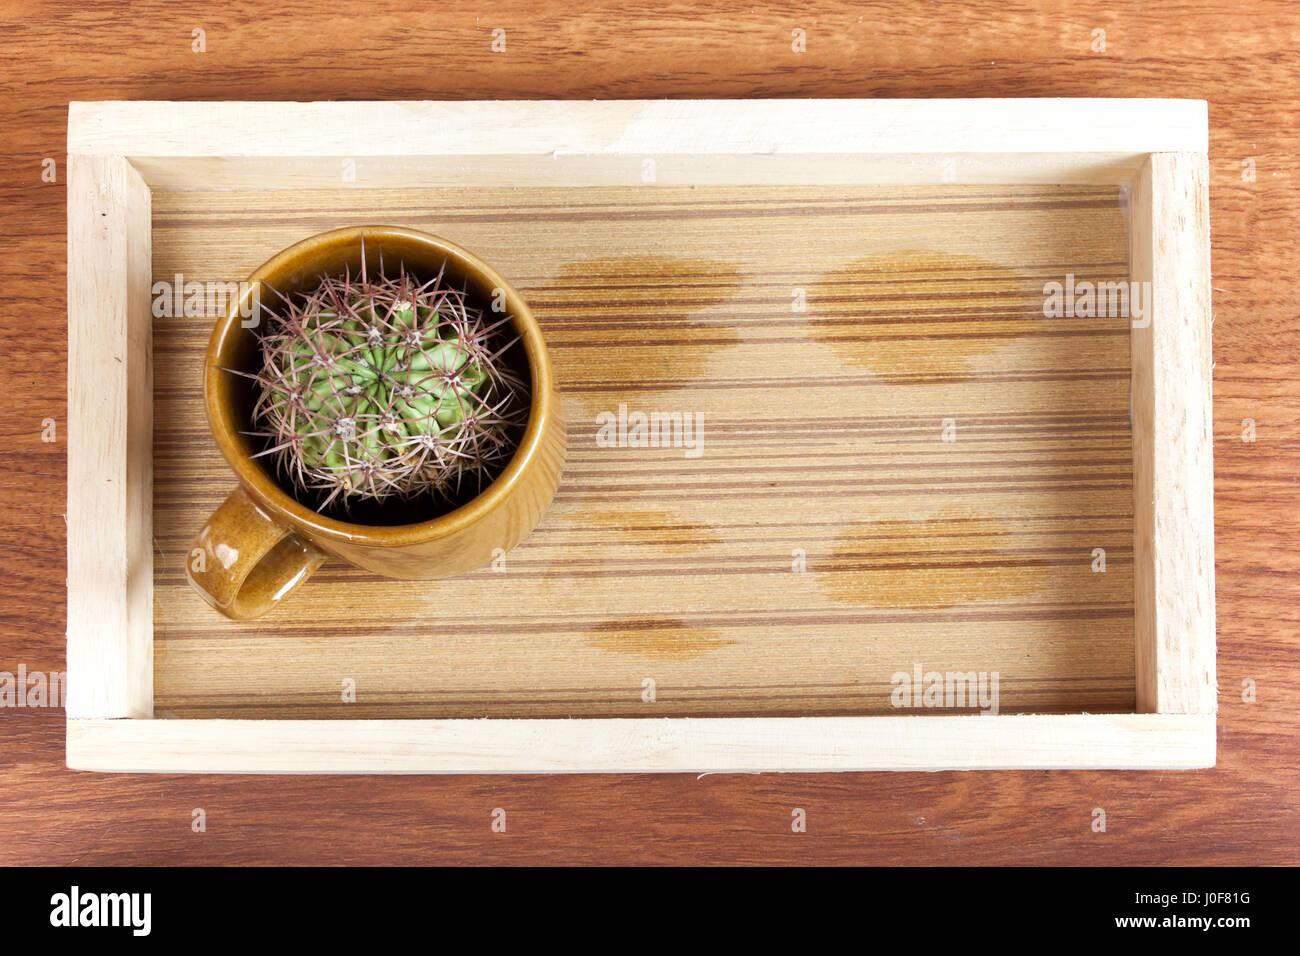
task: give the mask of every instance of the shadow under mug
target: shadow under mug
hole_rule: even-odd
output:
[[[495,553],[512,548],[534,528],[553,499],[565,459],[565,431],[549,358],[539,329],[526,303],[509,283],[475,255],[441,238],[401,227],[371,226],[340,229],[312,236],[277,254],[254,272],[227,315],[217,323],[209,342],[204,369],[205,404],[210,430],[239,483],[197,534],[186,568],[190,583],[209,604],[232,619],[248,620],[266,613],[307,579],[330,554],[382,576],[406,579],[434,579],[465,572],[490,563]],[[247,435],[251,401],[246,381],[222,368],[251,368],[259,349],[255,328],[247,328],[250,298],[266,284],[285,296],[312,290],[323,275],[361,270],[363,241],[368,270],[377,270],[380,253],[391,268],[401,261],[410,273],[435,275],[445,266],[446,279],[482,303],[502,296],[531,377],[529,418],[516,452],[499,476],[476,497],[448,512],[428,520],[391,524],[350,523],[320,514],[288,494],[254,455],[258,450]]]

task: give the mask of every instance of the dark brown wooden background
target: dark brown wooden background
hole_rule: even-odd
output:
[[[414,15],[408,2],[344,4],[51,3],[8,0],[0,13],[0,382],[7,400],[0,427],[5,454],[0,484],[6,526],[0,540],[0,671],[64,669],[65,187],[66,104],[71,99],[305,99],[455,98],[1153,96],[1206,98],[1210,101],[1215,338],[1215,427],[1220,711],[1218,768],[1207,772],[1133,774],[1065,772],[730,776],[326,777],[106,776],[64,770],[62,710],[0,710],[0,863],[775,862],[945,863],[1235,863],[1300,861],[1300,773],[1297,769],[1300,530],[1300,307],[1297,303],[1300,5],[1292,3],[1131,3],[1061,2],[792,4],[641,2],[437,4]],[[489,831],[493,807],[509,811],[507,834]],[[808,811],[808,833],[790,832],[792,807]],[[507,53],[489,51],[494,27],[507,29]],[[41,182],[44,157],[58,160],[58,183]],[[791,52],[791,30],[807,30],[807,53]],[[206,809],[207,833],[191,832],[191,810]],[[45,418],[58,422],[59,442],[40,442]],[[1107,811],[1107,833],[1089,828],[1094,807]],[[206,30],[207,53],[190,51],[194,28]],[[1245,418],[1257,422],[1257,442],[1241,441]],[[1105,29],[1106,52],[1090,51],[1095,28]],[[1257,702],[1241,700],[1246,678],[1257,683]],[[1256,161],[1256,181],[1242,179],[1245,159]]]

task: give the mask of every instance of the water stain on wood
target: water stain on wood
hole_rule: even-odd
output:
[[[1044,589],[1060,571],[1052,557],[1015,546],[1016,533],[1012,525],[998,517],[952,506],[923,519],[885,521],[840,533],[832,547],[829,561],[821,576],[826,594],[837,603],[876,608],[950,608],[964,605],[1013,601]]]
[[[565,557],[546,562],[540,586],[550,609],[580,611],[589,597],[571,588],[575,573],[608,572],[619,578],[666,566],[673,567],[685,557],[705,554],[723,540],[717,529],[666,510],[642,509],[590,508],[556,515],[550,519],[564,535]],[[631,589],[620,587],[620,592],[634,593]]]
[[[624,654],[640,656],[662,661],[689,660],[738,642],[720,636],[716,630],[689,625],[682,619],[629,617],[604,622],[581,636],[584,643],[594,648]]]
[[[521,289],[544,329],[560,383],[568,391],[609,393],[620,398],[685,387],[705,373],[712,355],[741,341],[734,318],[722,307],[741,290],[741,269],[737,262],[685,257],[638,255],[565,262],[549,280]]]
[[[1042,329],[1042,279],[1012,270],[980,257],[911,249],[861,258],[821,276],[807,291],[808,325],[813,339],[834,349],[848,366],[909,375],[934,371],[970,370],[975,360],[1007,346],[1012,336]]]
[[[645,545],[668,554],[701,552],[721,542],[721,536],[713,526],[685,518],[664,509],[649,509],[609,508],[573,512],[569,517],[573,525],[585,526],[616,533],[619,539],[631,545]]]

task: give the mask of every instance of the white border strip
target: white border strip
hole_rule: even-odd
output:
[[[1208,152],[1208,109],[1203,99],[833,99],[557,101],[229,102],[115,101],[70,103],[68,153],[110,153],[136,157],[279,157],[468,155],[873,154],[936,153],[1093,153]]]
[[[824,718],[686,718],[417,720],[68,720],[67,762],[70,769],[137,772],[293,773],[467,773],[714,772],[1000,769],[1192,769],[1215,765],[1215,718],[1211,715],[1115,715],[903,716]]]

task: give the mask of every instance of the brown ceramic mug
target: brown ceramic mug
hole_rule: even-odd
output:
[[[245,621],[264,614],[298,587],[330,555],[389,578],[438,579],[489,564],[498,549],[510,550],[536,526],[555,494],[564,460],[565,434],[555,382],[543,337],[526,303],[506,280],[473,254],[438,237],[399,227],[370,226],[334,230],[305,239],[271,258],[251,275],[240,300],[214,328],[205,358],[204,389],[208,421],[216,442],[240,482],[197,534],[187,567],[189,582],[208,603],[229,617]],[[324,274],[356,273],[361,265],[363,240],[368,267],[373,269],[381,251],[385,263],[403,262],[408,270],[436,274],[445,266],[445,277],[483,303],[502,295],[531,378],[529,419],[515,454],[497,478],[476,497],[444,514],[405,523],[401,513],[387,515],[383,523],[353,523],[326,516],[296,500],[253,455],[257,452],[248,436],[251,398],[245,381],[225,369],[253,369],[259,346],[249,315],[249,298],[267,286],[286,296],[313,288]]]

